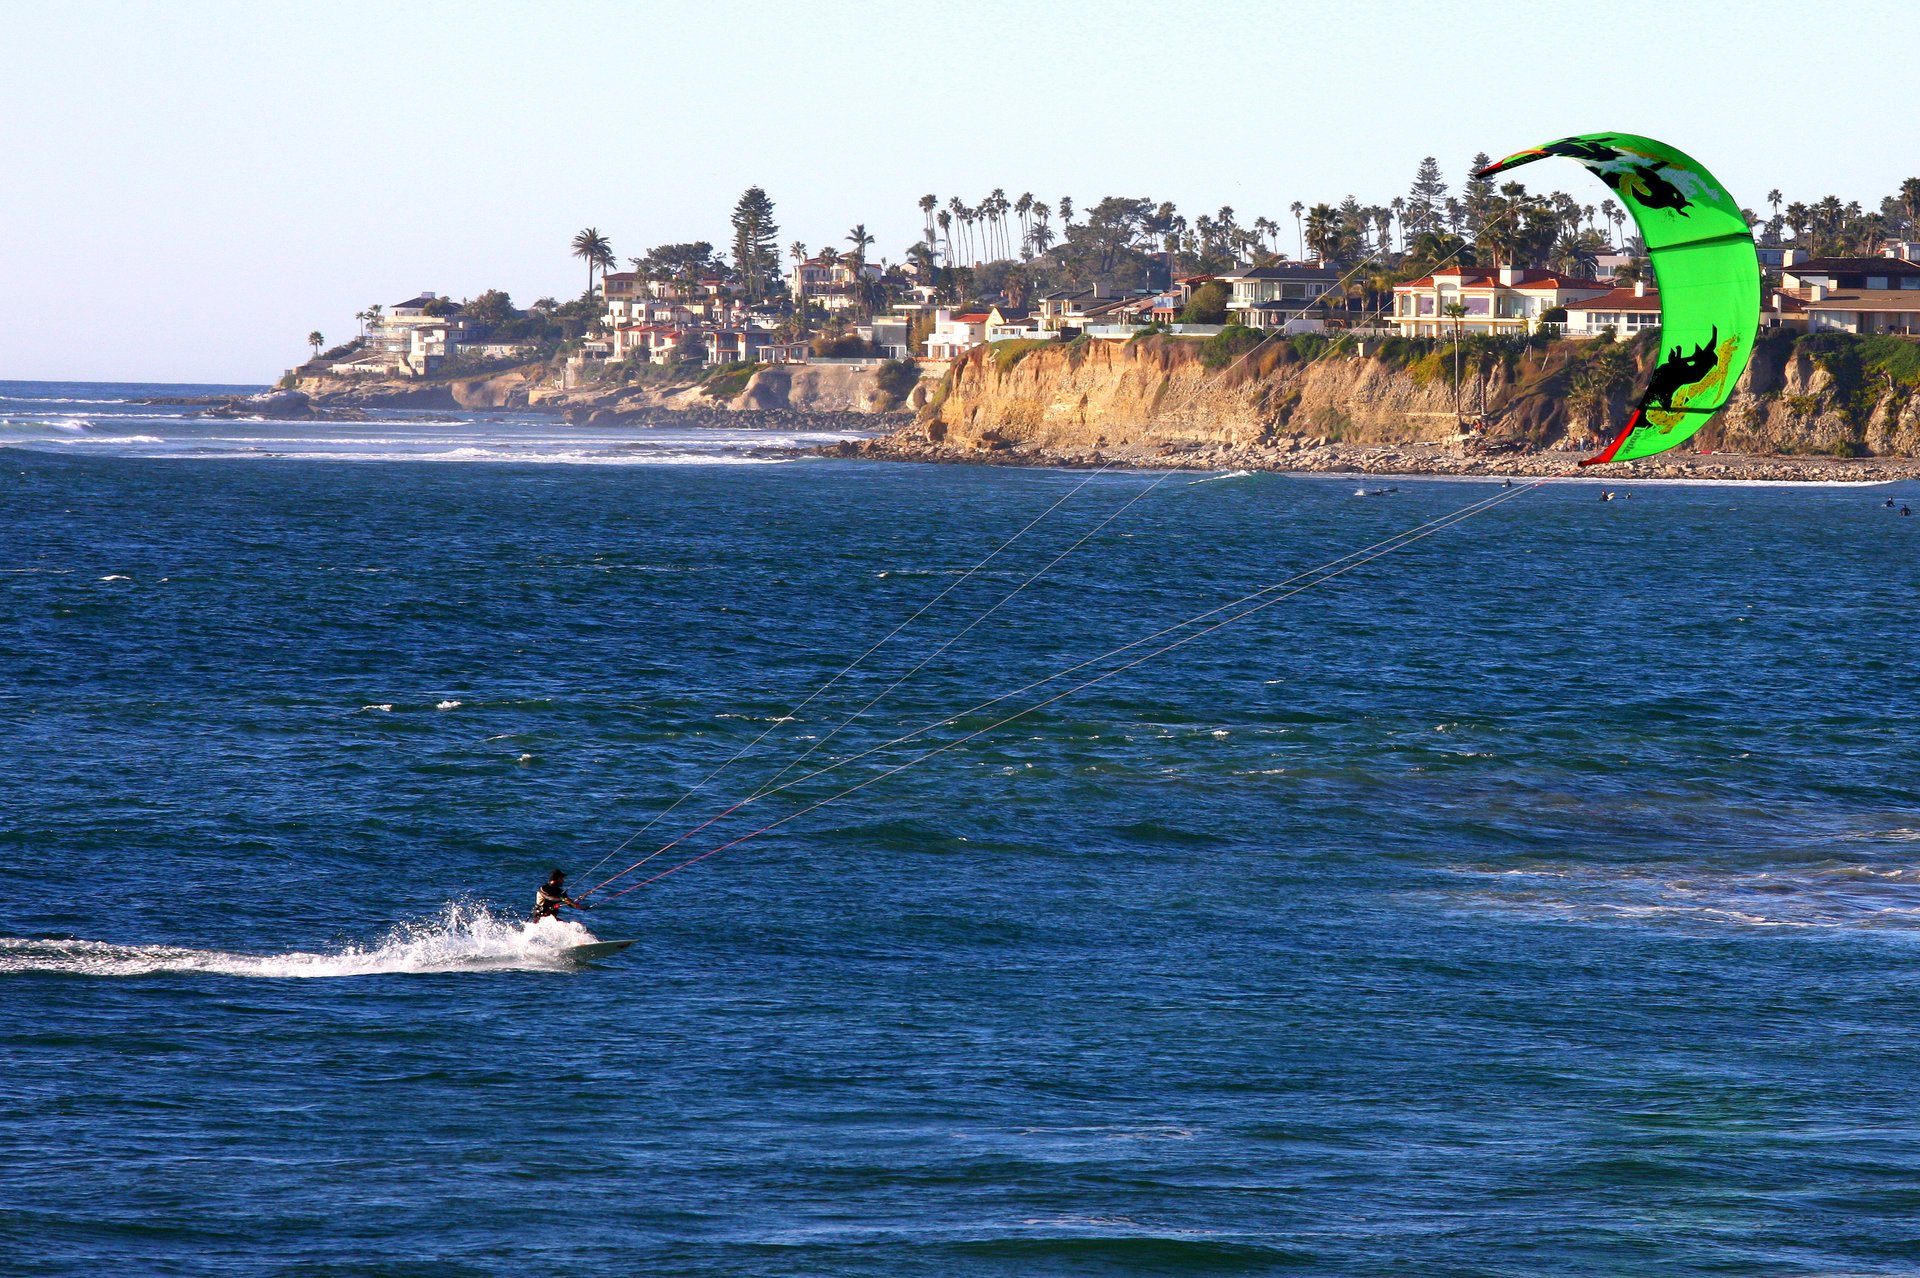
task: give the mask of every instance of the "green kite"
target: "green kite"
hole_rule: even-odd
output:
[[[1628,423],[1601,453],[1581,463],[1587,465],[1652,456],[1685,443],[1725,404],[1750,357],[1758,327],[1761,277],[1751,232],[1737,202],[1709,172],[1685,154],[1661,142],[1629,134],[1601,133],[1569,137],[1511,155],[1473,173],[1481,179],[1550,155],[1576,159],[1611,188],[1634,221],[1651,259],[1661,299],[1661,359]]]

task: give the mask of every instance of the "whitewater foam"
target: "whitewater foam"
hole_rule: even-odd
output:
[[[577,922],[550,919],[535,923],[505,918],[476,903],[452,902],[429,921],[401,925],[371,946],[348,945],[330,952],[295,952],[259,955],[161,945],[124,945],[89,940],[0,938],[0,976],[33,972],[112,977],[191,973],[270,979],[293,979],[512,970],[573,970],[577,965],[566,956],[571,947],[594,943],[598,938]]]

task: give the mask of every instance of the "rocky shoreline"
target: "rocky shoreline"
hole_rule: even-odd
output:
[[[1579,463],[1589,452],[1558,449],[1477,450],[1453,443],[1360,445],[1284,440],[1268,444],[1231,446],[1201,443],[1083,449],[1052,449],[991,440],[986,448],[959,449],[933,444],[917,431],[905,430],[880,438],[840,443],[812,450],[817,455],[885,461],[1042,467],[1218,471],[1236,470],[1398,476],[1514,478],[1578,475],[1598,480],[1686,480],[1873,484],[1920,477],[1920,458],[1845,458],[1686,452],[1583,470]]]
[[[1622,481],[1659,479],[1872,484],[1920,478],[1920,459],[1901,457],[1846,458],[1796,455],[1685,452],[1582,471],[1586,450],[1540,449],[1450,441],[1362,445],[1291,437],[1253,444],[1200,440],[1117,443],[1096,447],[1051,447],[989,434],[967,444],[936,442],[910,414],[838,410],[548,401],[510,410],[548,414],[588,427],[697,427],[789,433],[830,431],[868,436],[891,427],[891,433],[789,451],[793,454],[885,461],[1076,468],[1323,473],[1392,476],[1541,477],[1579,474]],[[140,402],[198,407],[212,419],[363,421],[369,416],[362,405],[329,403],[299,391],[278,391],[250,397],[156,398]]]

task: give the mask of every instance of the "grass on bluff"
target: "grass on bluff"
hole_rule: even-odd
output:
[[[702,377],[702,394],[713,399],[731,399],[741,394],[752,377],[767,365],[757,363],[735,363],[716,365]]]
[[[989,351],[997,369],[1003,372],[1011,368],[1033,350],[1059,345],[1056,341],[1044,339],[1011,339],[991,343]]]

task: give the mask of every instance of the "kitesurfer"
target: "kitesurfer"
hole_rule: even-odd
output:
[[[567,907],[583,909],[591,908],[565,894],[565,875],[561,869],[556,868],[537,892],[532,918],[535,923],[550,917],[556,917],[560,908]]]
[[[1896,500],[1890,497],[1885,502],[1885,508],[1892,509],[1896,506]]]

